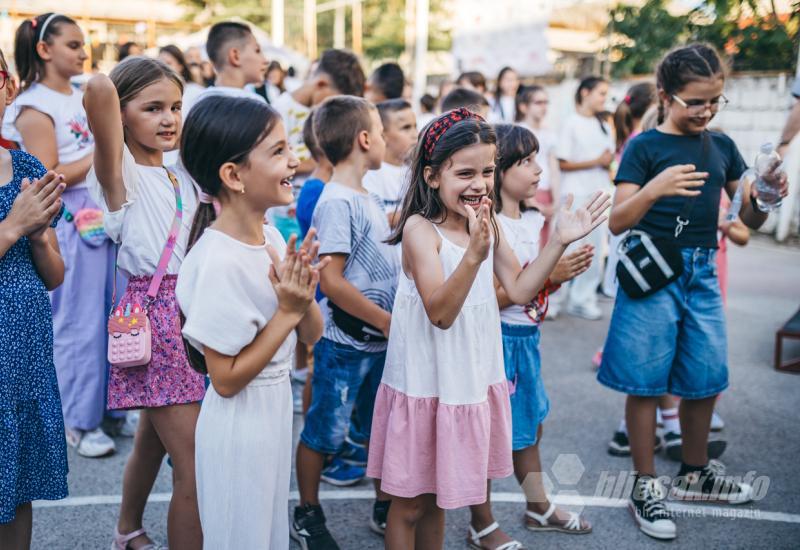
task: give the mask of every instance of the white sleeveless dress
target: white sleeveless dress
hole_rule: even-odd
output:
[[[483,503],[486,499],[486,480],[510,476],[513,470],[511,451],[511,418],[508,387],[504,371],[499,311],[493,283],[493,256],[492,251],[481,266],[458,317],[449,329],[444,330],[432,325],[414,282],[402,272],[394,304],[385,368],[376,399],[370,443],[367,474],[382,481],[382,490],[392,495],[408,498],[427,493],[436,493],[438,507],[449,509]],[[440,255],[445,278],[451,275],[462,259],[465,249],[448,240],[437,228],[441,238]]]

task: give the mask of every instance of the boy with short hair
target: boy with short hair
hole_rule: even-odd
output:
[[[311,402],[298,445],[296,463],[300,504],[295,508],[292,524],[292,535],[305,550],[333,550],[339,548],[327,529],[318,494],[320,479],[326,456],[336,454],[342,446],[355,408],[364,433],[370,433],[374,401],[383,371],[393,302],[399,274],[399,259],[391,246],[384,242],[391,232],[380,199],[363,188],[362,180],[367,171],[381,166],[385,148],[380,117],[376,108],[361,98],[341,96],[326,99],[314,114],[314,133],[321,149],[334,167],[330,183],[326,183],[313,214],[312,225],[318,230],[319,255],[331,257],[331,263],[321,272],[320,287],[328,299],[328,313],[323,337],[315,347]],[[375,503],[371,527],[379,531],[384,528],[388,505],[387,501]]]
[[[392,99],[402,98],[405,85],[405,76],[403,70],[397,63],[389,62],[381,65],[372,73],[367,83],[365,94],[365,98],[369,101],[375,104]]]
[[[314,170],[314,162],[302,138],[303,126],[312,108],[330,96],[343,95],[364,96],[365,75],[358,59],[353,53],[338,49],[329,49],[322,54],[313,73],[300,87],[291,92],[284,93],[275,101],[273,106],[282,117],[290,145],[301,164],[297,170],[297,174],[305,174]]]
[[[206,47],[208,56],[214,67],[216,74],[214,86],[204,89],[197,97],[193,105],[184,105],[184,111],[188,114],[194,104],[211,95],[223,95],[233,97],[242,97],[259,101],[266,101],[263,97],[245,88],[248,84],[259,85],[263,83],[267,67],[267,61],[250,28],[245,24],[237,22],[221,22],[212,26],[209,32]]]
[[[393,225],[395,216],[401,205],[408,174],[408,166],[406,162],[409,153],[415,145],[418,135],[415,116],[411,104],[403,99],[393,99],[379,103],[377,107],[383,126],[383,137],[386,144],[386,150],[381,167],[377,170],[368,172],[364,179],[364,187],[382,199],[386,213],[389,217],[390,225]]]
[[[442,101],[441,112],[446,112],[457,108],[464,107],[471,111],[480,115],[485,119],[488,115],[490,108],[489,103],[485,96],[473,90],[459,87],[454,89],[446,95]]]

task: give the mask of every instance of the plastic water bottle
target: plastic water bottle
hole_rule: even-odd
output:
[[[759,208],[763,211],[767,212],[772,211],[780,207],[782,201],[778,187],[776,187],[778,174],[780,173],[781,158],[775,149],[772,143],[766,143],[761,146],[760,151],[756,157],[754,166],[755,176],[755,183],[758,194],[757,201]]]

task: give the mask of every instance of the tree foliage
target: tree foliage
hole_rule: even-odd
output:
[[[710,0],[702,2],[688,13],[677,15],[668,13],[665,0],[648,0],[638,7],[619,3],[610,13],[609,31],[614,38],[611,54],[616,75],[639,74],[650,73],[663,54],[674,46],[691,41],[709,42],[728,58],[734,70],[792,70],[797,58],[798,27],[800,27],[800,0],[794,2],[791,17],[781,17],[775,11],[773,2],[767,10],[759,0]]]

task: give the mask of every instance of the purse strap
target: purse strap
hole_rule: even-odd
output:
[[[689,225],[690,221],[690,216],[699,195],[687,197],[681,210],[676,219],[676,223],[674,235],[677,240],[685,227]],[[697,166],[696,170],[701,173],[706,164],[709,142],[708,131],[704,129],[701,134],[702,142],[701,154],[700,161]]]
[[[171,183],[175,194],[176,209],[172,225],[170,229],[155,272],[152,278],[146,294],[144,308],[145,314],[150,306],[155,299],[162,281],[166,274],[167,268],[176,244],[177,238],[179,234],[183,216],[183,209],[182,200],[179,183],[174,175],[164,166]],[[119,247],[117,244],[115,255],[115,266],[113,286],[111,310],[109,316],[113,313],[116,302],[116,283],[118,267],[117,262],[117,258]]]

